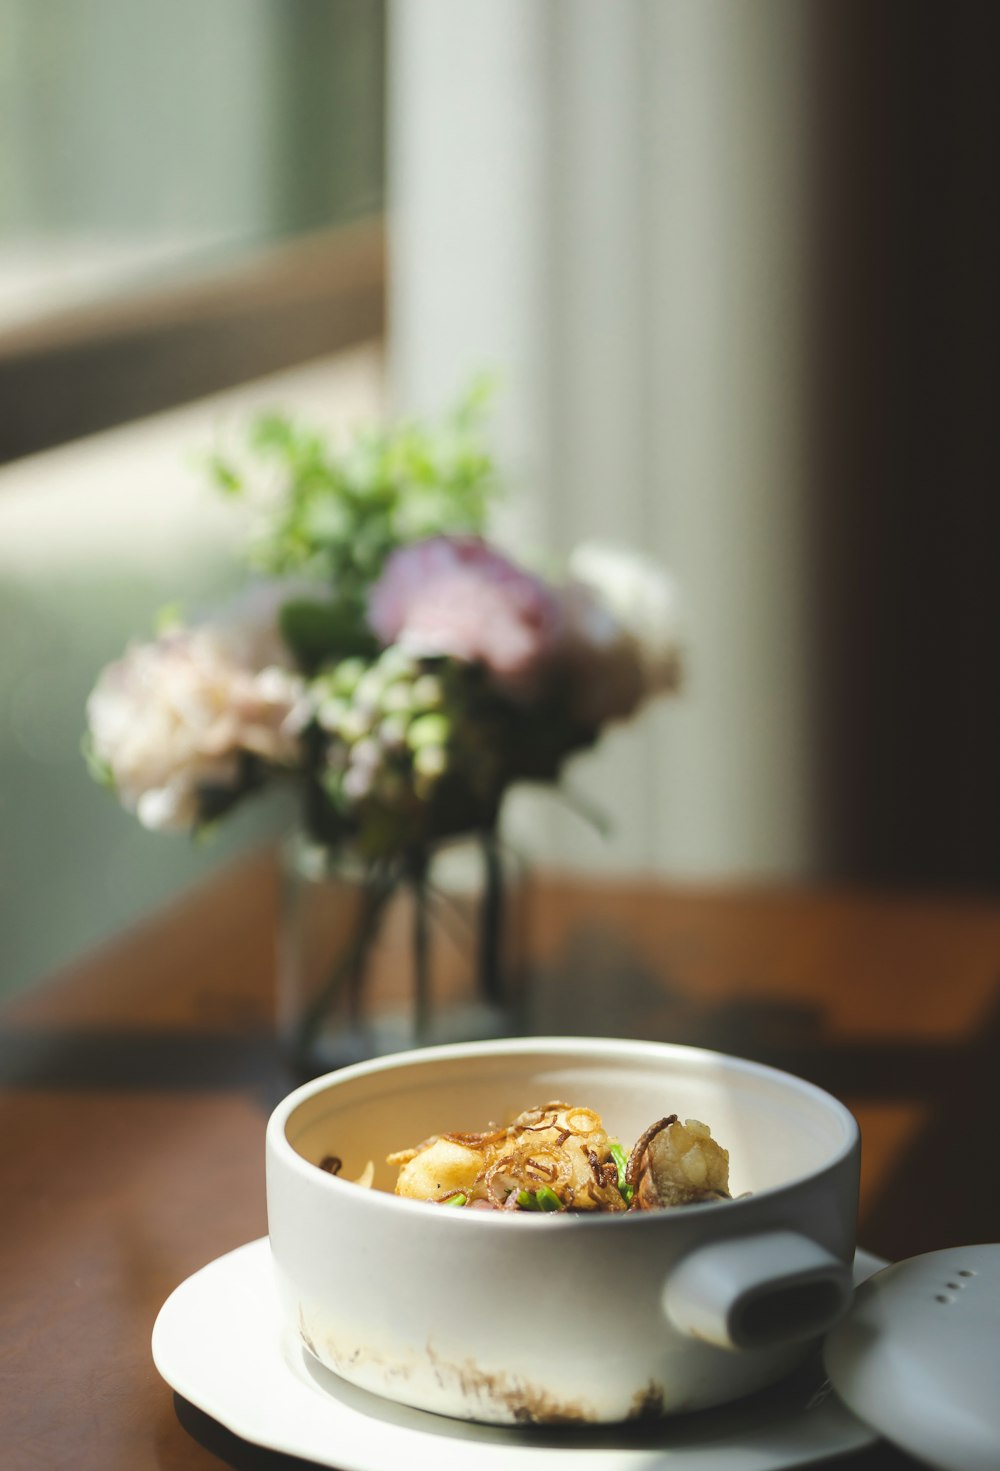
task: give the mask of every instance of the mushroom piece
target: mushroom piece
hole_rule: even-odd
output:
[[[372,1187],[374,1179],[374,1162],[370,1159],[366,1164],[361,1174],[356,1179],[348,1181],[367,1189]],[[342,1168],[342,1160],[337,1156],[329,1154],[320,1159],[319,1168],[328,1173],[335,1175],[339,1175]]]
[[[649,1126],[640,1137],[633,1149],[626,1169],[626,1182],[633,1190],[632,1209],[644,1210],[659,1209],[730,1199],[728,1176],[729,1154],[712,1137],[708,1126],[693,1118],[681,1123],[675,1113]]]

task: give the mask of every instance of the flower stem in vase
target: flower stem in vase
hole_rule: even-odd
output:
[[[398,878],[387,865],[372,865],[364,879],[359,916],[350,940],[330,974],[326,984],[319,989],[304,1011],[298,1029],[298,1048],[303,1056],[307,1057],[338,995],[346,988],[348,1012],[352,1028],[361,1028],[364,1018],[364,996],[369,954],[376,938],[383,909],[394,891]]]
[[[487,1002],[499,1005],[503,1000],[502,922],[503,918],[503,865],[495,832],[491,829],[480,834],[485,878],[481,903],[481,920],[478,933],[479,955],[478,968],[483,997]]]
[[[425,1045],[429,1036],[431,1021],[430,950],[428,865],[427,854],[421,852],[414,857],[410,865],[410,876],[413,892],[414,1034],[418,1045]]]

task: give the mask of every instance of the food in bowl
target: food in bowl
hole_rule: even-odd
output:
[[[807,1082],[745,1060],[668,1044],[589,1038],[520,1038],[433,1048],[358,1064],[302,1086],[277,1106],[268,1127],[267,1180],[269,1230],[283,1324],[292,1344],[358,1388],[434,1413],[504,1424],[604,1423],[708,1408],[752,1393],[792,1369],[847,1305],[854,1247],[859,1155],[858,1127],[842,1104]],[[666,1107],[708,1122],[730,1154],[730,1200],[717,1207],[552,1213],[454,1209],[396,1195],[398,1171],[385,1157],[445,1129],[479,1130],[487,1119],[515,1120],[528,1102],[573,1099],[593,1109],[625,1141],[637,1140]],[[604,1283],[613,1294],[614,1353],[608,1353],[608,1316],[595,1309],[594,1284]],[[344,1158],[338,1176],[317,1167],[331,1149]],[[370,1159],[375,1166],[372,1190],[353,1184]],[[528,1322],[545,1324],[545,1332],[525,1331]]]
[[[555,1101],[521,1112],[508,1126],[489,1124],[484,1131],[436,1133],[416,1146],[388,1154],[387,1163],[399,1170],[394,1194],[456,1208],[548,1213],[666,1209],[730,1199],[728,1152],[714,1140],[707,1125],[693,1118],[682,1122],[674,1112],[645,1128],[627,1156],[619,1141],[610,1137],[599,1113],[588,1107]],[[326,1155],[320,1166],[339,1174],[340,1158]],[[371,1161],[356,1183],[370,1184],[375,1170]]]

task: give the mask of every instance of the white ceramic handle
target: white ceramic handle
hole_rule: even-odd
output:
[[[682,1333],[730,1350],[746,1350],[796,1342],[822,1335],[844,1313],[853,1289],[850,1268],[818,1244],[795,1232],[782,1230],[715,1242],[693,1250],[673,1268],[664,1288],[664,1309],[671,1322]]]

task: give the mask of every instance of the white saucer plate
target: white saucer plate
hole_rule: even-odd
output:
[[[400,1406],[357,1389],[320,1366],[280,1321],[267,1237],[230,1252],[197,1272],[172,1293],[157,1316],[152,1339],[153,1359],[160,1374],[177,1393],[246,1441],[342,1471],[438,1471],[447,1461],[467,1461],[481,1471],[509,1471],[513,1449],[519,1471],[783,1471],[861,1449],[876,1439],[829,1391],[818,1358],[777,1387],[722,1409],[641,1424],[593,1428],[497,1427],[455,1420]],[[858,1282],[886,1264],[859,1251],[854,1269]]]

